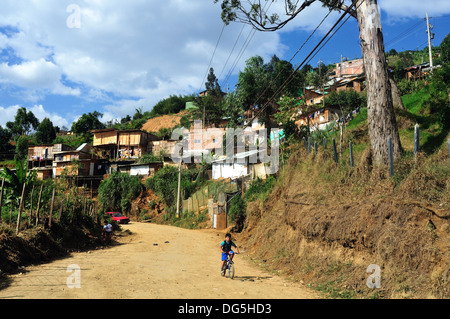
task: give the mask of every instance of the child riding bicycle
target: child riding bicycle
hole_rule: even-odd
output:
[[[231,235],[232,234],[228,233],[225,236],[225,240],[220,244],[221,252],[222,252],[221,257],[221,270],[222,270],[228,257],[228,255],[230,256],[230,260],[232,260],[234,256],[234,250],[233,252],[232,247],[236,247],[236,252],[239,253],[239,249],[234,242],[231,241]]]

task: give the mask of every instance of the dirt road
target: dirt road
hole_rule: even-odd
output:
[[[75,253],[68,257],[45,264],[25,268],[22,274],[11,276],[0,292],[0,298],[72,299],[76,298],[95,299],[129,298],[134,299],[213,299],[232,298],[236,299],[285,298],[289,299],[300,298],[320,298],[315,292],[305,287],[284,280],[280,277],[262,271],[246,260],[245,253],[235,257],[236,273],[234,281],[220,276],[220,252],[218,246],[223,239],[223,234],[212,230],[189,230],[146,223],[131,223],[122,227],[130,230],[132,234],[119,238],[119,244],[107,249],[94,250],[89,252]]]

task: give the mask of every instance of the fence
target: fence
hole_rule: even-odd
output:
[[[45,187],[43,183],[37,188],[33,185],[27,187],[25,182],[21,188],[21,194],[20,199],[9,196],[9,200],[5,200],[5,178],[1,180],[0,199],[0,222],[5,222],[10,225],[15,224],[15,229],[16,235],[25,228],[29,228],[41,225],[45,227],[51,227],[53,223],[60,223],[63,217],[68,222],[73,222],[84,216],[89,216],[99,222],[98,209],[95,201],[83,195],[79,190],[74,188],[64,191],[52,186]],[[4,211],[6,207],[9,211]],[[13,216],[17,214],[17,217]]]
[[[209,199],[212,198],[217,199],[218,193],[228,192],[232,192],[237,190],[237,185],[226,180],[221,182],[208,183],[207,185],[196,192],[190,197],[186,200],[183,200],[183,204],[182,209],[183,213],[194,212],[198,214],[202,211],[208,208]]]
[[[392,138],[388,137],[387,143],[388,147],[389,167],[389,175],[394,177],[395,171],[395,166],[394,162],[393,151]],[[417,156],[420,150],[420,132],[419,125],[416,124],[414,130],[414,156]],[[339,156],[338,152],[335,138],[332,139],[333,157],[335,162],[339,164]],[[312,144],[311,139],[309,136],[308,139],[304,138],[303,139],[305,150],[309,153],[313,152],[311,146]],[[351,141],[349,143],[349,156],[350,166],[354,168],[353,145]],[[318,151],[317,142],[315,140],[313,144],[315,157]],[[448,153],[449,155],[449,161],[450,159],[450,138],[447,142]],[[323,140],[323,148],[326,149],[327,147],[327,140],[325,137]]]

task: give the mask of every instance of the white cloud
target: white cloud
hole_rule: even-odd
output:
[[[396,1],[388,0],[379,0],[380,9],[385,12],[389,18],[397,19],[395,18],[424,18],[427,12],[430,16],[432,15],[436,17],[444,15],[450,13],[450,1],[446,0],[394,0]]]
[[[0,6],[0,21],[20,30],[7,39],[0,37],[0,46],[9,46],[23,62],[16,65],[2,64],[0,71],[6,82],[25,88],[48,90],[53,94],[80,95],[88,100],[99,97],[98,92],[107,92],[127,101],[131,98],[145,101],[149,108],[168,95],[193,93],[203,86],[203,78],[223,24],[220,18],[220,5],[212,2],[184,0],[154,1],[134,0],[126,1],[118,0],[100,1],[88,0],[75,2],[81,9],[81,28],[69,29],[65,23],[69,15],[65,10],[70,3],[54,0],[34,2],[5,0]],[[272,33],[257,33],[234,71],[235,75],[249,56],[259,54],[266,58],[275,53],[280,54],[284,49],[280,44],[279,35]],[[226,27],[212,64],[216,71],[220,73],[241,28],[242,24],[232,24]],[[242,37],[226,69],[226,73],[246,38]],[[62,74],[70,82],[72,87],[60,83]],[[118,107],[124,103],[118,101],[112,104]]]
[[[7,26],[16,31],[7,35],[0,33],[0,90],[2,85],[14,85],[24,90],[24,99],[42,105],[42,98],[48,94],[78,96],[88,105],[107,105],[99,110],[109,119],[132,114],[135,108],[143,106],[146,111],[160,100],[172,94],[190,94],[204,87],[204,77],[222,27],[220,2],[214,5],[213,0],[175,0],[159,1],[137,0],[75,0],[71,1],[49,0],[32,1],[24,0],[2,0],[0,6],[0,27]],[[273,53],[281,57],[287,48],[280,43],[280,33],[301,30],[312,31],[327,12],[318,0],[302,14],[292,21],[279,33],[269,33],[257,32],[234,70],[234,75],[243,68],[246,59],[257,54],[268,60]],[[250,27],[246,26],[225,70],[224,65],[242,27],[240,23],[233,23],[225,28],[211,66],[215,69],[216,75],[224,70],[221,81],[229,71],[249,34]],[[394,1],[380,0],[380,7],[390,17],[400,17],[408,15],[424,16],[426,9],[431,14],[450,11],[448,0],[425,1],[409,0]],[[77,4],[81,10],[81,27],[72,29],[66,25],[70,14],[66,10],[69,4]],[[61,108],[46,111],[51,114],[78,114],[86,109],[69,110]],[[269,12],[284,12],[283,1],[273,2]],[[14,62],[6,61],[2,48],[14,51]],[[338,13],[333,13],[323,26],[326,31],[336,19]]]
[[[27,108],[27,111],[31,111],[40,122],[45,118],[49,118],[52,121],[53,125],[61,127],[63,126],[70,127],[71,123],[57,113],[49,112],[44,109],[43,105],[34,105],[31,107]],[[0,114],[3,114],[0,118],[0,125],[4,127],[8,121],[14,121],[18,109],[22,107],[21,105],[11,105],[13,106],[4,107],[0,106]]]
[[[69,95],[79,95],[79,90],[70,88],[63,85],[60,81],[62,74],[60,68],[54,64],[41,58],[38,60],[24,62],[20,64],[9,65],[5,62],[0,64],[0,83],[10,84],[33,91],[45,89],[54,94]]]

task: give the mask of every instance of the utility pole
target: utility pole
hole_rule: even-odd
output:
[[[430,67],[432,71],[433,65],[432,54],[431,39],[434,38],[434,34],[431,33],[431,29],[434,27],[430,25],[429,20],[428,13],[426,13],[427,31],[426,31],[428,35],[428,41],[429,55]]]
[[[183,152],[181,152],[180,159],[178,175],[178,179],[177,198],[177,205],[176,214],[176,218],[180,218],[180,206],[181,188],[181,172],[182,168]]]
[[[323,89],[323,84],[321,72],[321,67],[322,61],[320,58],[318,62],[319,68],[319,75],[320,87],[321,85]],[[324,92],[322,92],[323,94],[324,96]]]

